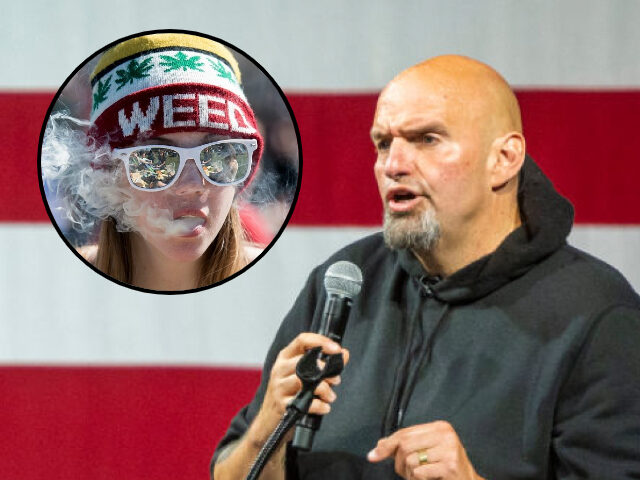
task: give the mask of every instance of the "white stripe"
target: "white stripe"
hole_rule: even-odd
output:
[[[112,41],[139,31],[161,27],[184,28],[215,35],[246,51],[268,70],[283,89],[326,90],[377,90],[401,70],[427,57],[445,53],[461,53],[488,62],[515,85],[590,86],[640,86],[640,63],[638,59],[640,2],[632,0],[494,0],[472,1],[467,0],[429,1],[425,0],[349,2],[338,0],[307,2],[288,0],[227,2],[156,0],[152,5],[124,0],[115,0],[108,3],[64,0],[56,2],[12,1],[0,20],[4,37],[0,45],[0,57],[4,59],[0,88],[57,87],[85,58]]]
[[[570,244],[587,252],[605,261],[619,270],[627,279],[635,290],[640,293],[640,236],[640,226],[588,225],[581,225],[574,228],[568,239]]]
[[[0,225],[0,250],[12,253],[5,256],[0,285],[4,321],[0,322],[0,362],[20,363],[217,364],[256,366],[261,363],[280,321],[290,307],[312,268],[341,247],[376,230],[355,228],[313,228],[289,227],[265,258],[243,275],[217,288],[200,293],[180,296],[165,296],[139,293],[111,283],[89,269],[68,250],[50,226],[28,225]],[[639,253],[640,227],[577,227],[570,238],[575,244],[598,255],[621,270],[636,288],[640,289]]]

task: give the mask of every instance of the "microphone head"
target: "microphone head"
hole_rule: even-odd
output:
[[[353,263],[348,261],[338,261],[330,266],[325,273],[324,282],[324,286],[328,294],[335,294],[351,298],[359,294],[362,282],[362,273],[359,267]]]

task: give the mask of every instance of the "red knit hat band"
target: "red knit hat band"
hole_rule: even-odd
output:
[[[196,131],[211,131],[216,134],[235,137],[260,139],[254,114],[243,99],[226,90],[206,85],[183,84],[149,88],[123,98],[109,107],[95,120],[92,130],[93,135],[106,136],[111,147],[121,147],[132,144],[141,137],[148,138],[162,135],[166,133]]]

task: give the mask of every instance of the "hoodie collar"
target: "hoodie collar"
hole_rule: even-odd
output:
[[[485,296],[513,279],[522,275],[538,263],[564,245],[573,223],[573,208],[570,202],[559,194],[531,157],[527,155],[520,173],[518,195],[518,202],[522,221],[522,225],[509,234],[494,252],[479,259],[464,267],[453,274],[431,285],[434,295],[442,301],[453,304],[469,302]],[[401,250],[399,254],[399,263],[409,275],[418,279],[426,275],[424,268],[412,252],[408,250]]]

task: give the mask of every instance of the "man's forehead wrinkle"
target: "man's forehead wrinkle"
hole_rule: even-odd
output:
[[[503,77],[491,67],[479,61],[466,57],[455,55],[444,55],[427,60],[408,69],[397,77],[412,76],[419,78],[428,83],[443,83],[449,86],[449,92],[463,103],[465,110],[482,118],[490,116],[491,123],[495,125],[496,135],[512,130],[522,131],[520,108],[516,98],[511,88]]]
[[[382,101],[378,106],[371,133],[377,136],[383,133],[386,135],[403,136],[422,132],[428,130],[445,130],[451,122],[449,110],[454,111],[458,108],[457,102],[448,102],[441,94],[432,99],[430,95],[409,95],[400,96],[396,102],[387,100]]]
[[[408,135],[422,132],[427,130],[444,129],[444,123],[433,116],[425,114],[416,114],[414,115],[409,115],[395,119],[389,123],[389,130],[395,135]]]

